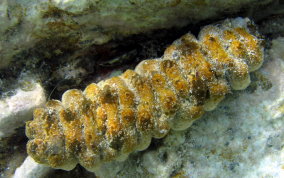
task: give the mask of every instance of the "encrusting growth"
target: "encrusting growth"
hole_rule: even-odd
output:
[[[187,129],[196,119],[200,118],[205,111],[213,110],[229,91],[245,89],[250,83],[250,72],[259,68],[263,61],[263,48],[257,32],[253,30],[253,23],[248,19],[239,18],[226,20],[221,25],[210,25],[203,28],[200,33],[198,39],[189,33],[184,35],[167,48],[162,58],[142,61],[134,70],[127,70],[122,75],[88,85],[84,91],[73,89],[66,91],[62,97],[62,101],[55,100],[47,101],[45,108],[39,108],[34,111],[34,120],[26,123],[26,134],[30,140],[27,145],[28,154],[39,163],[48,165],[54,168],[69,170],[74,168],[78,163],[90,171],[94,171],[107,162],[126,159],[129,154],[137,150],[144,150],[149,146],[152,137],[157,138],[162,138],[168,133],[170,129],[179,130]]]

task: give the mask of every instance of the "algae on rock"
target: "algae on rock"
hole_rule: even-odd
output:
[[[43,57],[48,58],[55,56],[67,54],[76,49],[84,48],[93,44],[101,44],[113,39],[143,32],[147,32],[154,29],[168,28],[176,26],[180,27],[190,23],[196,23],[202,20],[215,18],[225,14],[233,13],[243,7],[268,4],[271,0],[267,0],[259,2],[256,0],[219,0],[215,1],[199,0],[118,0],[51,0],[47,1],[27,0],[2,0],[0,3],[0,68],[6,68],[16,55],[23,51],[34,47]]]

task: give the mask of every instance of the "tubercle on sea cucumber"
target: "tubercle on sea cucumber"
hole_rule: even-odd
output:
[[[241,90],[246,88],[250,82],[249,72],[257,70],[263,62],[263,49],[259,35],[247,26],[252,23],[248,18],[226,19],[221,25],[208,25],[201,30],[198,39],[189,32],[169,46],[161,58],[145,60],[139,63],[135,70],[127,70],[122,75],[88,85],[84,91],[75,89],[67,90],[62,97],[62,101],[56,100],[47,101],[45,108],[35,108],[33,120],[26,123],[26,134],[30,140],[27,145],[27,152],[36,162],[60,169],[71,170],[79,163],[88,170],[95,171],[103,164],[108,162],[126,159],[130,153],[146,149],[149,145],[152,137],[159,138],[166,136],[170,129],[177,130],[187,129],[194,121],[202,116],[205,111],[213,110],[230,90]]]

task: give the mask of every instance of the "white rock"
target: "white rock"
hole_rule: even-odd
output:
[[[195,23],[201,20],[222,16],[224,12],[236,11],[241,8],[249,6],[250,4],[257,5],[265,5],[273,0],[266,0],[261,1],[253,0],[217,0],[213,1],[183,0],[114,0],[41,0],[0,0],[0,68],[6,67],[15,55],[28,48],[32,48],[35,43],[39,41],[44,42],[50,38],[46,33],[55,30],[51,35],[54,40],[53,36],[71,33],[70,37],[72,38],[77,35],[80,39],[77,45],[83,45],[102,44],[116,37],[125,36],[149,31],[155,29],[169,28],[175,26],[183,26],[189,23]]]
[[[36,163],[32,158],[28,156],[20,167],[16,169],[15,173],[13,177],[14,178],[41,178],[45,177],[48,173],[52,171],[52,169],[43,165]]]
[[[281,37],[277,38],[278,39],[272,41],[272,47],[270,51],[270,54],[274,59],[277,58],[284,60],[284,37]]]
[[[143,155],[142,166],[154,177],[166,178],[171,176],[172,173],[175,168],[180,166],[181,162],[177,160],[180,159],[176,152],[171,152],[173,151],[167,152],[169,150],[165,149],[162,148],[157,151],[150,151]]]
[[[40,84],[39,83],[35,83],[33,87],[30,91],[25,91],[21,89],[20,88],[15,91],[15,95],[12,96],[4,99],[0,100],[0,138],[9,136],[9,134],[12,134],[16,128],[21,127],[19,126],[24,126],[25,122],[25,121],[33,119],[32,118],[32,114],[34,109],[44,104],[46,101],[44,90]]]

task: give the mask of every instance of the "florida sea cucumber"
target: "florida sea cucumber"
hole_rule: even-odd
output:
[[[75,89],[67,90],[62,97],[62,101],[56,100],[49,100],[44,108],[34,109],[34,120],[26,123],[26,134],[30,140],[27,145],[27,152],[36,162],[60,169],[71,170],[79,163],[88,170],[94,171],[104,163],[117,160],[124,160],[132,152],[146,149],[149,145],[152,137],[157,138],[162,138],[171,130],[185,130],[206,111],[213,110],[230,90],[239,90],[244,89],[250,84],[250,77],[249,72],[257,70],[263,62],[263,49],[259,35],[255,30],[253,22],[246,18],[227,19],[222,24],[205,26],[201,31],[198,38],[189,33],[183,36],[167,48],[161,58],[145,60],[139,63],[135,70],[128,70],[119,76],[88,85],[84,91]]]

